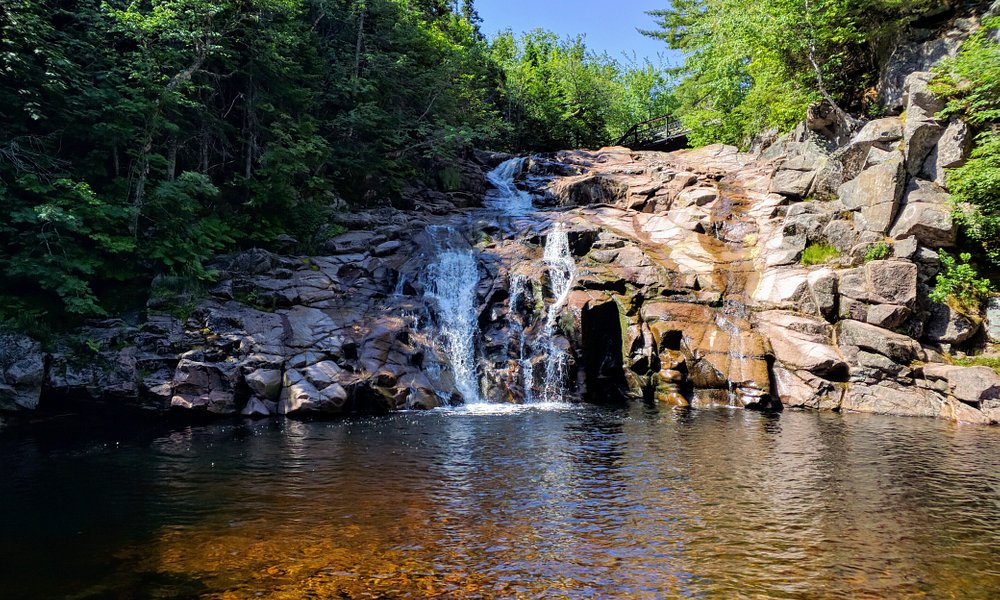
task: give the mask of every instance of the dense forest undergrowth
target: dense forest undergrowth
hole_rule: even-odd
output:
[[[881,61],[907,30],[943,15],[957,15],[983,3],[886,0],[674,0],[671,8],[653,12],[659,28],[648,33],[685,52],[686,63],[673,69],[645,61],[623,61],[588,51],[583,38],[563,39],[542,30],[484,38],[473,1],[419,0],[10,0],[0,5],[0,213],[0,325],[29,329],[142,307],[154,275],[189,286],[213,280],[206,261],[219,252],[295,239],[296,251],[308,253],[337,231],[336,214],[356,206],[392,205],[411,182],[447,189],[453,179],[454,161],[474,148],[527,152],[608,145],[637,121],[673,111],[690,127],[692,144],[724,142],[747,147],[763,130],[788,131],[814,102],[825,100],[854,120],[883,113],[873,91]],[[1000,56],[988,26],[940,69],[939,92],[949,99],[946,114],[966,118],[979,132],[972,160],[954,173],[953,193],[969,205],[966,229],[982,264],[997,263],[1000,234],[1000,82]]]

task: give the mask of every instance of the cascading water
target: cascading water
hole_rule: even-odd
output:
[[[722,308],[716,315],[715,322],[720,329],[729,335],[730,341],[728,350],[727,381],[728,402],[729,406],[742,406],[760,400],[761,391],[744,385],[737,385],[737,381],[742,382],[751,359],[748,355],[746,344],[746,334],[749,330],[750,311],[748,307],[747,273],[743,266],[750,259],[746,257],[744,241],[748,236],[756,233],[756,226],[743,216],[744,205],[738,201],[740,197],[732,190],[722,186],[720,200],[713,208],[713,236],[738,258],[730,258],[725,278]]]
[[[523,397],[525,403],[534,403],[533,385],[534,381],[534,366],[528,354],[526,327],[515,319],[511,321],[519,341],[518,363],[523,381]],[[527,300],[528,296],[527,278],[520,275],[512,275],[510,281],[510,292],[509,305],[512,312],[518,311]]]
[[[486,202],[487,206],[512,216],[523,215],[533,209],[531,196],[528,192],[518,189],[514,182],[515,177],[520,173],[526,160],[526,157],[516,157],[503,162],[493,170],[486,174],[487,180],[497,189],[487,194]]]
[[[565,394],[565,382],[569,359],[565,351],[556,344],[555,331],[559,314],[564,306],[569,295],[576,270],[576,266],[570,249],[568,236],[561,223],[556,223],[548,234],[544,250],[543,260],[547,268],[553,300],[548,307],[541,340],[546,352],[542,397],[542,402],[561,402]]]
[[[475,352],[478,327],[476,316],[476,287],[479,282],[478,262],[473,250],[458,250],[447,248],[439,251],[436,259],[429,267],[427,296],[433,299],[437,307],[439,334],[454,374],[456,388],[463,397],[466,404],[475,404],[483,402],[478,381]]]

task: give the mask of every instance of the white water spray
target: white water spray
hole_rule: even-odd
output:
[[[448,249],[440,252],[435,262],[429,266],[428,279],[430,283],[428,294],[435,302],[438,310],[439,333],[454,374],[456,387],[467,405],[484,402],[479,387],[476,365],[475,350],[478,328],[475,310],[476,302],[476,287],[480,281],[477,260],[472,250],[463,251]]]
[[[542,342],[546,350],[545,369],[542,402],[561,402],[565,394],[564,384],[567,373],[569,358],[564,350],[555,343],[555,331],[559,314],[568,299],[576,269],[574,260],[570,249],[568,237],[561,223],[556,223],[548,234],[544,250],[543,260],[547,267],[551,289],[554,299],[548,308],[542,334]]]
[[[534,403],[534,366],[527,352],[527,344],[525,327],[512,319],[512,324],[516,326],[519,344],[518,364],[520,368],[523,381],[523,397],[525,403]],[[517,311],[520,305],[528,300],[527,278],[521,275],[512,275],[510,281],[510,290],[509,307],[512,312]]]
[[[503,162],[485,176],[488,180],[497,190],[487,194],[486,205],[510,215],[523,215],[533,209],[530,193],[518,189],[514,182],[515,177],[520,173],[526,160],[526,157],[516,157]]]

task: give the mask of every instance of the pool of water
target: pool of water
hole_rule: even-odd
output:
[[[658,410],[640,405],[617,409],[556,405],[534,410],[427,412],[339,422],[262,421],[175,427],[146,424],[84,425],[70,419],[0,427],[0,528],[0,597],[9,598],[838,598],[995,598],[1000,596],[1000,430],[958,426],[934,420],[791,412],[776,415],[737,410]]]

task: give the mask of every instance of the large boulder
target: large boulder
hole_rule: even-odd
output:
[[[946,411],[947,401],[937,392],[912,386],[904,388],[885,383],[869,385],[861,384],[851,384],[840,406],[841,410],[866,413],[912,416],[939,417]]]
[[[994,403],[1000,400],[1000,374],[987,366],[967,367],[939,364],[925,366],[923,370],[924,376],[930,381],[941,380],[947,382],[948,390],[959,401],[979,407],[985,403]]]
[[[878,162],[862,171],[858,176],[842,185],[838,191],[839,200],[849,209],[861,212],[856,220],[860,229],[884,234],[889,230],[898,209],[903,192],[906,178],[904,167],[903,155],[896,150],[887,156],[876,154]],[[872,153],[882,152],[873,148]]]
[[[239,382],[239,371],[234,363],[211,363],[184,358],[178,363],[172,383],[173,395],[170,402],[171,408],[204,412],[220,415],[237,413],[235,389]]]
[[[26,336],[15,334],[0,334],[0,411],[34,410],[38,406],[45,377],[45,358],[40,344]]]
[[[995,343],[1000,343],[1000,297],[994,297],[989,299],[985,313],[985,324],[989,340]]]
[[[858,175],[865,167],[872,148],[887,152],[894,150],[903,136],[903,128],[902,121],[897,117],[889,117],[870,121],[857,133],[845,147],[836,152],[834,161],[842,166],[841,175],[843,181],[848,181]]]
[[[783,232],[785,237],[804,236],[810,242],[815,242],[823,238],[823,231],[832,218],[829,212],[815,202],[803,202],[790,205],[783,226]]]
[[[902,260],[879,260],[867,262],[864,266],[839,272],[839,291],[842,296],[870,304],[884,304],[913,307],[917,299],[918,269],[914,263]]]
[[[929,72],[913,72],[906,79],[906,90],[904,98],[906,113],[903,130],[903,143],[906,160],[906,169],[909,174],[916,175],[920,173],[928,156],[944,133],[944,125],[934,116],[944,108],[944,102],[929,90],[929,84],[935,75]]]
[[[848,366],[838,350],[831,342],[832,328],[829,324],[822,320],[784,311],[765,311],[755,315],[754,325],[770,342],[775,359],[792,370],[802,370],[828,379],[837,380],[847,379]]]
[[[890,233],[892,237],[899,239],[914,236],[920,244],[934,248],[951,247],[955,244],[957,226],[952,219],[952,210],[947,192],[931,182],[914,179],[908,185],[903,198],[902,210]]]
[[[925,326],[924,338],[932,342],[951,345],[960,344],[968,340],[977,333],[981,325],[980,322],[942,303],[933,303],[930,308],[930,317]]]
[[[859,350],[863,350],[876,353],[886,357],[898,364],[905,365],[910,363],[920,355],[921,348],[918,342],[907,336],[903,335],[865,323],[853,320],[842,320],[836,326],[836,336],[837,342],[848,361],[856,361]]]
[[[801,199],[809,195],[817,175],[817,171],[826,164],[827,158],[816,148],[814,152],[801,154],[790,158],[784,161],[775,172],[770,184],[770,192],[793,198]]]
[[[921,175],[942,187],[946,187],[946,169],[959,167],[964,164],[972,148],[974,136],[968,125],[962,120],[956,119],[949,122],[937,143],[930,152],[923,166]]]
[[[345,412],[349,394],[346,388],[340,382],[345,376],[343,370],[331,361],[323,361],[299,370],[291,369],[284,373],[284,386],[281,392],[278,408],[278,414],[339,414]]]

